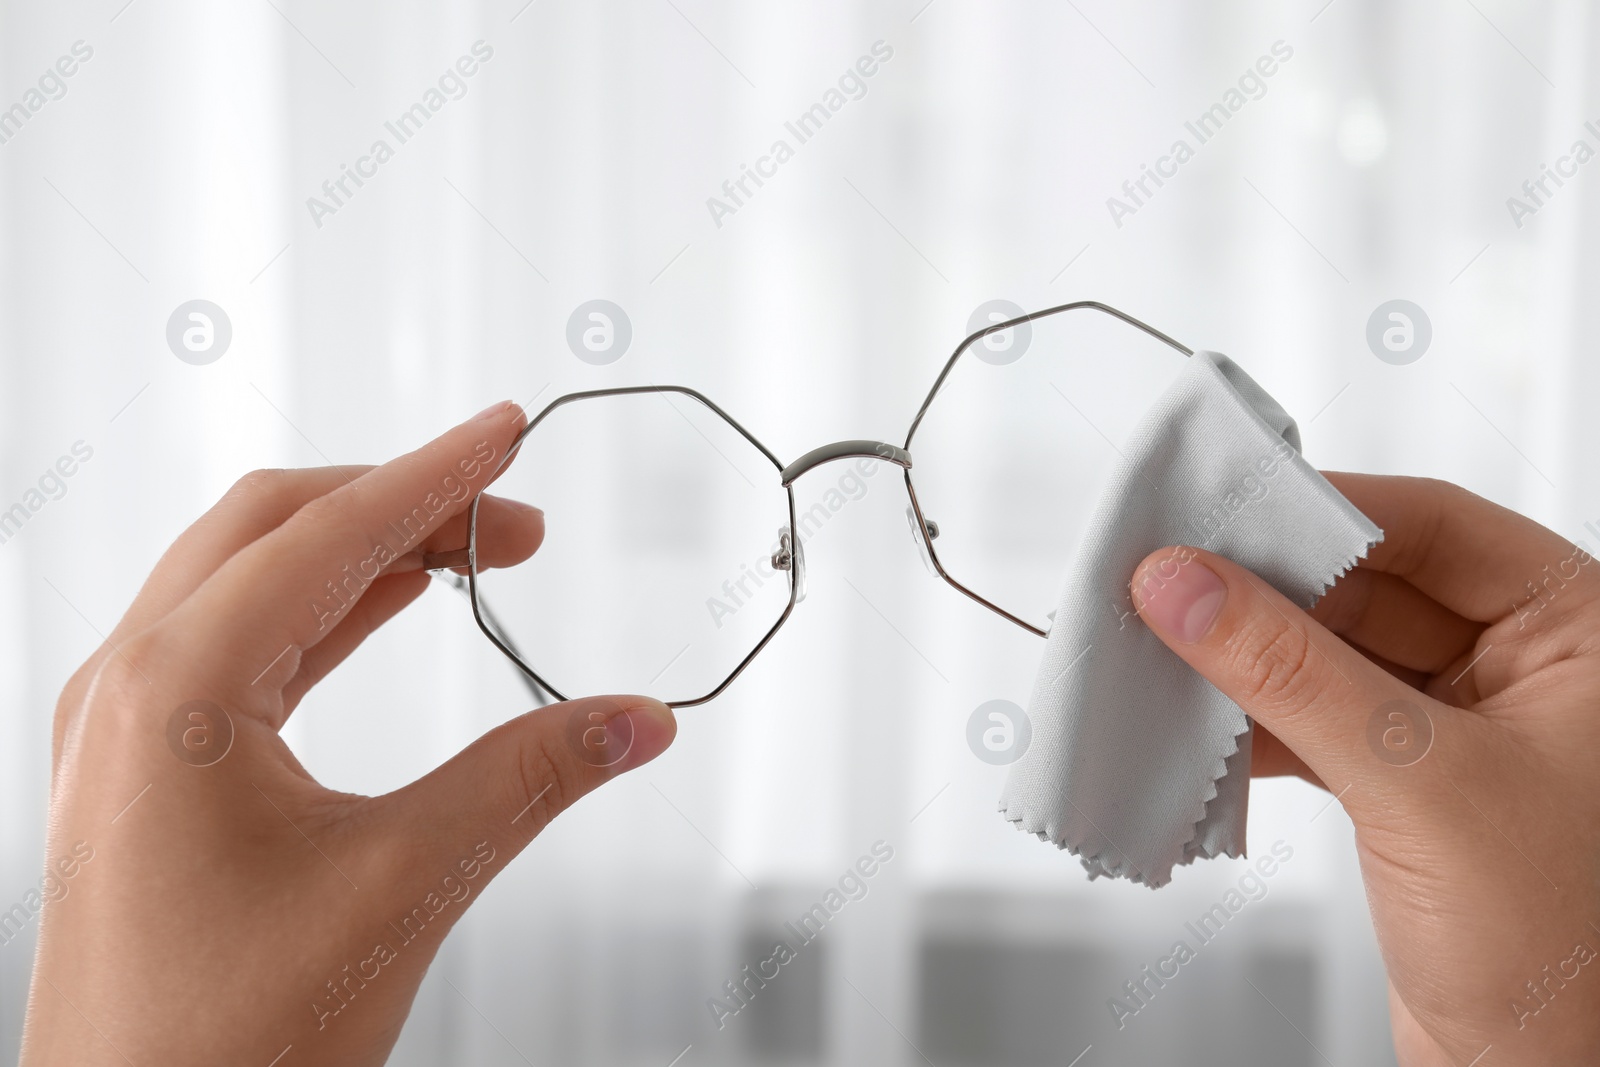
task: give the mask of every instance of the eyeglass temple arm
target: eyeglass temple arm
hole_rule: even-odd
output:
[[[467,549],[456,552],[431,554],[425,557],[424,565],[438,577],[446,581],[470,600],[472,596],[467,578],[443,568],[466,565]],[[527,662],[519,647],[513,642],[481,593],[477,596],[477,606],[484,622],[493,628],[502,643],[514,653],[519,660]],[[555,698],[518,667],[515,672],[539,707],[549,706]],[[449,559],[459,555],[463,559],[458,563],[451,563]]]

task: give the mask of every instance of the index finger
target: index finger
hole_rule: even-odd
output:
[[[1547,579],[1570,583],[1591,560],[1588,554],[1558,534],[1521,515],[1452,484],[1434,479],[1324,472],[1331,483],[1385,532],[1383,541],[1373,546],[1362,566],[1398,576],[1464,618],[1487,623],[1505,618],[1530,598]],[[1600,567],[1590,567],[1589,574],[1600,577]]]
[[[455,427],[419,449],[395,459],[303,505],[288,520],[229,559],[167,618],[199,661],[247,684],[278,660],[292,660],[330,634],[378,576],[469,504],[495,474],[526,419],[521,409],[508,400]]]
[[[153,625],[180,604],[233,555],[291,517],[302,505],[373,469],[369,464],[301,469],[256,471],[240,479],[233,488],[198,520],[181,533],[157,563],[110,636],[112,642]]]

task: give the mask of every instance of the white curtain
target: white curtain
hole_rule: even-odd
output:
[[[1521,188],[1591,131],[1595,31],[1587,4],[1296,2],[739,4],[710,0],[371,2],[109,0],[59,5],[0,0],[0,106],[23,105],[0,149],[0,509],[11,507],[80,441],[93,453],[1,546],[0,908],[39,877],[53,699],[174,536],[249,468],[384,460],[492,401],[651,381],[697,386],[746,421],[783,459],[841,437],[897,439],[976,306],[1000,297],[1030,309],[1089,296],[1129,309],[1190,344],[1229,352],[1301,419],[1309,457],[1323,467],[1446,477],[1593,545],[1600,501],[1587,435],[1595,389],[1593,163],[1531,202]],[[397,1064],[626,1064],[709,1063],[1064,1063],[1212,1062],[1387,1062],[1387,1008],[1347,820],[1304,784],[1260,782],[1251,803],[1251,848],[1294,847],[1271,892],[1121,1031],[1105,1003],[1239,877],[1238,865],[1202,863],[1161,891],[1084,881],[1075,861],[1009,829],[993,811],[1002,773],[966,750],[966,716],[985,699],[1025,700],[1040,647],[926,576],[906,539],[898,477],[885,471],[807,545],[813,588],[791,624],[723,700],[686,712],[672,753],[567,812],[481,899],[438,957],[394,1058]],[[456,596],[436,589],[310,697],[286,731],[309,769],[332,787],[376,793],[413,779],[526,702]],[[879,839],[895,857],[781,979],[719,1031],[705,1002]],[[826,125],[735,204],[724,190],[879,41],[892,53]],[[574,359],[563,340],[571,309],[595,297],[626,307],[635,337],[624,359],[599,368]],[[1368,315],[1391,298],[1416,302],[1432,321],[1431,349],[1406,367],[1380,362],[1365,341]],[[190,299],[213,300],[232,321],[231,349],[207,367],[180,362],[165,343],[168,316]],[[33,929],[0,946],[0,1040],[18,1046]],[[479,42],[492,53],[404,144],[385,130]],[[1276,70],[1204,144],[1186,130],[1266,55]],[[89,56],[34,111],[26,93],[81,40]],[[1197,148],[1163,185],[1125,193],[1181,137]],[[394,157],[360,163],[381,136]],[[1538,208],[1514,220],[1511,196]]]

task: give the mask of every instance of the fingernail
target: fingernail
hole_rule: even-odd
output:
[[[1140,615],[1157,631],[1183,644],[1195,643],[1207,634],[1222,610],[1227,594],[1227,586],[1218,575],[1190,552],[1180,556],[1168,556],[1165,560],[1142,566],[1134,581],[1134,596]]]
[[[607,743],[627,752],[616,768],[616,773],[623,773],[648,763],[667,749],[675,738],[677,725],[672,710],[660,702],[640,697],[631,699],[626,710],[609,718],[605,724]]]
[[[474,422],[484,420],[492,417],[506,410],[512,406],[514,402],[510,400],[503,400],[490,405],[469,420]]]

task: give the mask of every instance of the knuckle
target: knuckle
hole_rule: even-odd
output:
[[[160,664],[170,656],[166,640],[155,632],[147,631],[124,640],[104,657],[96,670],[90,686],[97,694],[103,692],[117,700],[125,700],[134,696],[142,696],[150,691],[149,677],[160,672]]]
[[[57,726],[75,723],[91,724],[84,729],[113,736],[138,735],[148,727],[151,717],[162,713],[150,679],[163,676],[165,666],[172,661],[175,651],[165,639],[147,631],[127,638],[115,646],[105,645],[85,667],[85,685],[74,701],[68,704],[65,692],[57,712]]]
[[[297,516],[300,520],[318,524],[324,523],[337,524],[343,521],[349,510],[348,502],[342,490],[336,490],[307,501],[298,508]]]
[[[352,495],[350,488],[346,486],[306,502],[300,506],[288,524],[303,533],[319,530],[331,530],[358,536],[369,544],[376,546],[385,541],[384,537],[374,530],[369,517],[363,509],[362,502]]]
[[[246,500],[253,502],[275,499],[283,490],[288,474],[284,469],[264,468],[250,471],[239,478],[226,494],[229,498]]]
[[[1306,708],[1321,689],[1320,657],[1306,632],[1286,621],[1274,618],[1245,630],[1232,642],[1229,651],[1231,671],[1249,705],[1280,719]]]
[[[1393,562],[1399,573],[1408,574],[1422,568],[1437,551],[1451,516],[1462,513],[1463,508],[1482,499],[1460,486],[1438,477],[1415,478],[1409,487],[1411,499],[1420,504],[1411,520],[1415,527],[1409,536],[1400,542],[1401,548]]]

